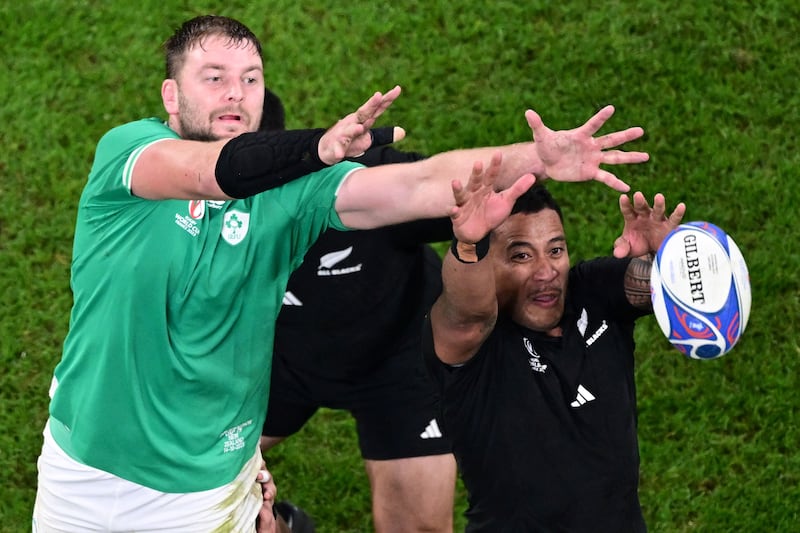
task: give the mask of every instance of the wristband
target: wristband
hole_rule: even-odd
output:
[[[479,242],[471,244],[475,247],[475,254],[477,258],[475,261],[470,261],[462,259],[459,255],[457,249],[458,239],[454,237],[451,243],[450,249],[453,256],[460,262],[466,264],[474,264],[483,259],[488,254],[490,242],[490,237],[487,233]],[[461,243],[468,245],[471,243]]]
[[[262,131],[242,134],[232,139],[223,146],[215,166],[215,175],[220,189],[227,195],[233,198],[245,198],[279,186],[328,166],[319,158],[318,151],[319,142],[326,129],[312,129],[308,130]]]

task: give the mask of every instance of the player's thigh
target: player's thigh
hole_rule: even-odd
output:
[[[456,478],[456,462],[451,454],[436,455],[388,460],[366,460],[365,464],[371,486],[373,502],[373,514],[376,530],[381,533],[393,533],[419,531],[451,532],[453,525],[453,513]]]

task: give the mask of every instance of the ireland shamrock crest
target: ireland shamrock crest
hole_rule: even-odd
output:
[[[221,234],[224,239],[231,245],[235,245],[241,242],[248,232],[250,214],[235,210],[231,210],[225,213]]]

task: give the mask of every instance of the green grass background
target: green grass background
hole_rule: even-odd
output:
[[[410,134],[401,147],[431,153],[453,148],[529,140],[524,109],[535,108],[551,128],[574,128],[606,103],[618,109],[605,131],[641,124],[648,134],[628,148],[650,151],[650,163],[618,169],[618,175],[649,196],[664,191],[671,207],[679,200],[688,203],[687,220],[710,220],[730,232],[749,261],[754,306],[746,334],[731,355],[709,362],[689,361],[669,346],[652,318],[641,321],[637,331],[641,453],[641,499],[651,532],[800,531],[799,345],[798,166],[800,8],[796,2],[770,0],[703,2],[669,0],[563,1],[304,1],[143,1],[135,2],[4,0],[0,11],[0,270],[0,531],[27,531],[35,492],[36,467],[52,369],[58,360],[70,310],[69,269],[75,209],[99,137],[112,126],[144,116],[162,115],[159,91],[164,72],[160,44],[185,18],[211,12],[240,18],[264,40],[267,83],[285,99],[290,127],[329,125],[375,92],[400,84],[405,92],[382,121],[404,125]],[[270,459],[282,495],[310,510],[322,532],[370,531],[369,491],[349,417],[335,411],[321,411],[301,433],[280,446]],[[598,184],[550,185],[563,204],[573,260],[608,253],[621,227],[615,192]],[[458,514],[464,509],[464,494],[459,491]]]

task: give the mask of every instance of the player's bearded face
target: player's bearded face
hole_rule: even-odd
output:
[[[200,141],[213,141],[235,137],[246,131],[255,131],[261,116],[257,113],[251,113],[246,110],[243,105],[232,103],[225,105],[219,105],[209,110],[198,104],[178,88],[178,124],[180,128],[180,134],[183,139]],[[259,100],[258,109],[263,105]]]
[[[203,112],[188,99],[181,90],[178,94],[179,113],[178,118],[182,138],[187,140],[208,141],[220,140],[220,136],[213,132],[213,119],[211,115]]]
[[[510,316],[517,323],[533,330],[558,335],[557,328],[564,312],[569,265],[569,259],[563,227],[557,213],[549,208],[535,213],[519,213],[511,216],[505,223],[495,230],[490,250],[494,261],[498,300],[501,312]]]
[[[207,141],[233,138],[243,133],[257,130],[262,112],[264,93],[262,61],[254,44],[247,42],[233,42],[226,37],[213,35],[203,39],[199,45],[190,47],[184,54],[183,63],[175,77],[164,82],[165,104],[176,129],[183,139]]]

